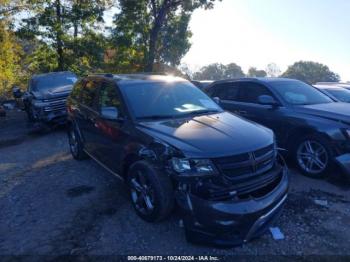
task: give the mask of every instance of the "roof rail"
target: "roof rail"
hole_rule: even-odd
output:
[[[95,74],[90,74],[87,76],[102,76],[112,78],[114,77],[114,74],[110,73],[93,73]]]

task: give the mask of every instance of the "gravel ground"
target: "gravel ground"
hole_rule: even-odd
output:
[[[291,170],[291,188],[289,197],[282,215],[276,223],[286,237],[282,240],[274,240],[269,233],[241,247],[226,249],[198,246],[186,242],[183,230],[179,225],[179,215],[175,213],[166,221],[156,224],[149,224],[138,218],[133,210],[125,188],[121,182],[91,160],[80,162],[73,160],[69,152],[67,140],[64,130],[58,130],[44,135],[29,136],[11,146],[7,145],[0,148],[0,255],[64,255],[68,254],[81,255],[241,255],[350,255],[350,185],[342,180],[325,181],[308,179]]]

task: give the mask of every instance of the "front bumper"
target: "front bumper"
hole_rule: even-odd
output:
[[[67,118],[67,113],[66,109],[56,110],[51,110],[53,111],[46,110],[43,108],[35,108],[35,119],[40,122],[51,123],[59,124],[63,124],[66,122]]]
[[[228,247],[240,245],[263,234],[278,217],[287,198],[288,186],[288,176],[287,167],[281,168],[281,179],[275,188],[264,196],[257,198],[251,198],[237,200],[219,201],[211,201],[200,198],[192,194],[184,192],[177,192],[177,201],[183,216],[187,240],[195,243],[207,245],[214,245],[224,247]]]

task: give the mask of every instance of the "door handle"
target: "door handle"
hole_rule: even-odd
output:
[[[247,115],[248,113],[248,112],[243,110],[239,110],[238,113],[241,115]]]

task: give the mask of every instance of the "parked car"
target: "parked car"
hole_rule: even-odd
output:
[[[319,82],[315,84],[318,86],[335,86],[344,88],[349,90],[350,88],[350,82]]]
[[[30,121],[44,123],[51,123],[60,124],[65,123],[67,114],[66,111],[66,100],[74,84],[77,80],[77,76],[71,72],[55,72],[46,74],[34,75],[29,82],[27,91],[23,94],[19,88],[13,88],[13,96],[18,99],[22,99],[22,103]]]
[[[336,164],[343,168],[346,174],[350,174],[350,105],[346,103],[337,103],[331,98],[321,92],[314,87],[297,80],[277,78],[245,78],[247,79],[228,80],[216,82],[207,88],[206,92],[217,100],[223,108],[236,114],[261,124],[274,130],[279,146],[288,150],[289,154],[295,161],[298,167],[305,175],[316,178],[320,178],[330,174]]]
[[[5,117],[6,116],[6,112],[3,106],[1,104],[0,107],[0,117]]]
[[[321,91],[335,100],[342,101],[340,102],[350,103],[350,90],[340,87],[336,85],[315,85],[315,87],[319,89]]]
[[[202,81],[193,80],[190,82],[196,86],[201,89],[204,89],[205,88],[214,82],[215,81],[210,80],[206,80]]]
[[[75,159],[81,160],[89,156],[127,184],[130,190],[130,197],[137,214],[146,221],[154,222],[165,218],[170,214],[176,202],[181,211],[188,241],[226,246],[240,244],[262,234],[279,214],[287,196],[288,180],[286,166],[277,153],[273,132],[261,125],[244,120],[228,112],[223,111],[211,98],[186,80],[167,76],[135,75],[108,75],[87,76],[76,83],[67,103],[69,130],[68,135],[71,154]]]

